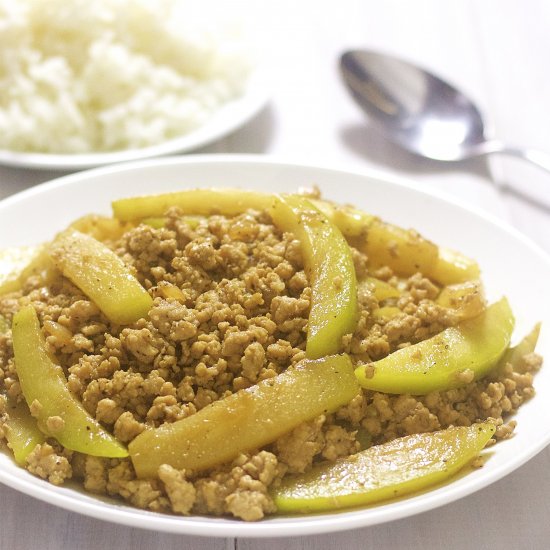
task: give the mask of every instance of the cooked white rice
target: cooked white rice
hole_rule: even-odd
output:
[[[215,13],[211,3],[170,0],[0,0],[0,149],[57,153],[77,153],[140,148],[182,135],[198,127],[222,104],[240,95],[250,68],[250,59],[246,45],[236,27],[213,21]]]

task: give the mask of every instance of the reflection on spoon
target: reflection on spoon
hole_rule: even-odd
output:
[[[501,142],[486,138],[483,120],[479,111],[472,101],[458,90],[434,75],[410,63],[388,55],[364,50],[346,51],[341,57],[340,64],[343,78],[354,99],[368,116],[370,121],[389,139],[407,150],[423,157],[443,161],[458,161],[494,153],[508,154],[522,158],[545,170],[550,171],[550,154],[534,150],[508,146]]]

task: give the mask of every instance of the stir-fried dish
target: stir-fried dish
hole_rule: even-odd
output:
[[[325,511],[379,502],[442,482],[464,467],[483,466],[482,448],[513,435],[513,413],[534,394],[533,379],[543,360],[535,351],[539,326],[512,347],[514,317],[506,296],[487,304],[477,262],[459,253],[437,246],[416,233],[390,224],[357,209],[322,200],[315,190],[285,196],[235,190],[205,189],[114,201],[112,218],[90,215],[78,220],[46,244],[0,252],[0,439],[18,465],[58,486],[72,480],[89,492],[120,498],[137,507],[158,512],[230,516],[253,522],[271,514]]]

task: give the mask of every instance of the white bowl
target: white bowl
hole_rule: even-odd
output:
[[[536,321],[544,321],[537,351],[550,358],[550,295],[547,290],[550,273],[550,259],[522,235],[497,220],[451,200],[421,191],[410,182],[382,180],[370,174],[353,174],[317,167],[279,162],[259,156],[216,156],[188,156],[107,167],[64,177],[31,189],[0,202],[0,247],[37,243],[49,238],[75,218],[88,212],[109,213],[111,199],[139,194],[154,193],[200,186],[213,187],[239,187],[269,191],[295,191],[299,186],[318,185],[325,196],[343,202],[349,202],[400,225],[415,228],[436,242],[459,250],[479,260],[490,301],[507,294],[516,316],[516,338],[526,333]],[[516,436],[493,447],[485,466],[427,491],[377,505],[335,513],[286,517],[272,517],[257,523],[249,523],[223,518],[170,516],[139,510],[121,503],[98,499],[77,489],[50,485],[16,466],[7,453],[0,453],[0,482],[52,504],[94,517],[131,526],[190,535],[256,537],[273,537],[315,534],[352,529],[402,518],[446,504],[483,488],[516,469],[545,447],[550,439],[550,368],[543,368],[535,380],[537,396],[523,406],[515,417],[518,422]]]

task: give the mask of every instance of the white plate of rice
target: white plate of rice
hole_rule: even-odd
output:
[[[82,0],[51,0],[46,4],[38,0],[0,0],[0,164],[23,167],[72,170],[193,150],[219,139],[245,124],[266,105],[269,88],[265,72],[259,62],[260,46],[252,34],[245,10],[233,10],[218,0],[99,0],[93,3]]]

